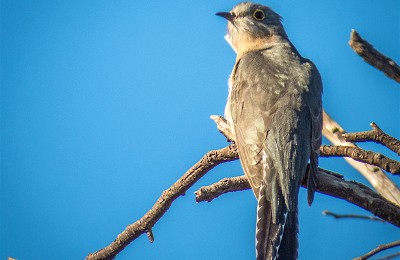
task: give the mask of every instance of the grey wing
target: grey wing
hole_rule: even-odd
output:
[[[233,82],[230,99],[230,109],[232,116],[233,126],[242,167],[249,181],[255,195],[258,199],[260,186],[264,181],[264,174],[268,169],[273,167],[272,161],[266,154],[266,149],[265,145],[272,116],[276,108],[274,105],[279,97],[272,95],[272,88],[269,92],[268,89],[273,83],[271,78],[265,77],[260,72],[262,67],[265,75],[272,74],[272,68],[268,68],[262,54],[251,53],[243,57],[236,66],[236,70],[233,77]]]
[[[309,86],[309,90],[307,97],[307,102],[309,109],[311,117],[311,144],[310,165],[308,175],[307,185],[308,193],[308,204],[311,205],[313,201],[315,191],[315,187],[318,186],[316,176],[318,169],[318,160],[320,148],[322,141],[323,114],[322,109],[322,95],[323,89],[321,77],[315,65],[311,61],[307,61],[311,64],[311,74]]]
[[[321,96],[322,86],[319,74],[314,65],[306,60],[301,66],[303,71],[301,75],[292,74],[293,68],[276,65],[260,52],[254,52],[246,55],[240,60],[234,73],[230,101],[233,125],[242,166],[256,196],[258,199],[260,186],[264,182],[266,186],[267,198],[272,204],[273,217],[275,221],[282,212],[282,204],[286,204],[287,210],[291,211],[297,209],[297,193],[306,171],[307,160],[311,159],[310,174],[315,177],[318,161],[318,153],[321,140]],[[316,178],[310,178],[310,196],[311,200],[316,183]],[[307,86],[298,83],[302,78]],[[284,203],[280,203],[283,195]],[[285,76],[283,82],[281,74]]]
[[[302,97],[299,93],[299,89],[294,89],[294,83],[289,78],[290,72],[277,65],[260,52],[253,52],[247,54],[240,60],[235,73],[231,93],[231,109],[233,125],[241,164],[257,198],[264,195],[271,205],[273,222],[277,223],[280,217],[285,211],[297,208],[297,195],[300,183],[305,173],[305,169],[309,156],[310,127],[307,118],[300,118],[303,114],[307,115]],[[259,194],[261,184],[265,185],[265,194]],[[304,124],[299,128],[298,123]]]

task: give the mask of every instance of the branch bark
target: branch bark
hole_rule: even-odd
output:
[[[224,135],[227,139],[229,141],[233,142],[235,141],[235,137],[232,130],[231,129],[226,120],[224,117],[216,115],[211,115],[210,118],[215,122],[220,133]]]
[[[230,145],[222,149],[211,151],[205,154],[201,160],[195,164],[177,181],[169,188],[165,190],[150,210],[140,219],[126,227],[124,231],[118,235],[116,239],[111,244],[100,250],[87,256],[86,260],[101,259],[112,259],[130,243],[141,235],[146,233],[149,234],[150,241],[154,239],[151,229],[162,216],[167,212],[174,200],[176,200],[179,196],[184,195],[187,190],[203,176],[209,171],[219,164],[237,159],[238,157],[235,146],[234,145]]]
[[[358,147],[338,146],[327,146],[325,145],[320,147],[320,157],[348,157],[353,159],[357,161],[377,166],[395,175],[400,175],[400,163],[385,156],[379,153],[364,150]]]
[[[400,206],[400,190],[395,183],[390,180],[382,170],[377,167],[369,165],[365,163],[358,162],[350,158],[346,157],[344,159],[364,176],[375,189],[376,191],[388,200]],[[357,147],[354,143],[346,142],[342,135],[346,133],[342,127],[336,122],[324,111],[323,116],[323,134],[332,144],[337,145],[349,146],[353,147]]]
[[[359,183],[351,181],[344,180],[341,175],[319,168],[319,171],[317,177],[318,183],[317,192],[345,200],[366,210],[372,213],[376,216],[400,228],[400,208],[390,202],[369,188]],[[250,189],[250,186],[245,176],[224,179],[211,185],[202,187],[195,192],[197,202],[206,201],[210,201],[228,192],[240,191]],[[306,189],[306,181],[303,181],[302,187]]]
[[[400,67],[391,59],[382,54],[378,51],[369,43],[360,36],[356,30],[352,30],[350,38],[349,44],[354,51],[363,58],[363,60],[378,69],[382,71],[387,76],[400,83]]]
[[[348,142],[367,142],[374,141],[374,142],[382,144],[391,150],[399,155],[400,155],[400,140],[397,139],[387,134],[379,128],[377,124],[373,122],[370,124],[373,130],[368,131],[352,133],[347,133],[343,134],[344,139]]]
[[[398,246],[400,246],[400,240],[390,243],[381,245],[380,245],[376,248],[364,255],[356,258],[353,260],[364,260],[369,258],[384,250],[392,248]]]

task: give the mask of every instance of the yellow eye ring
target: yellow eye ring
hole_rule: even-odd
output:
[[[260,21],[265,19],[265,15],[264,11],[260,9],[256,9],[253,13],[253,15],[252,15],[254,19]]]

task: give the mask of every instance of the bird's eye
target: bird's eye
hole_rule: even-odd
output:
[[[253,18],[260,21],[265,19],[265,15],[264,11],[260,9],[256,9],[253,14]]]

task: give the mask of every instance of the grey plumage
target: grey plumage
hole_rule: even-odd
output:
[[[310,159],[308,186],[308,201],[311,205],[314,195],[314,189],[317,184],[315,175],[317,171],[319,150],[321,143],[322,117],[322,84],[318,71],[312,62],[301,57],[289,40],[282,25],[280,16],[267,7],[260,5],[246,2],[238,5],[229,13],[217,13],[229,20],[227,39],[237,54],[236,62],[230,78],[228,101],[225,110],[225,116],[233,130],[242,166],[258,201],[256,240],[257,259],[297,259],[298,207],[298,193],[300,185],[306,173],[307,163]]]

